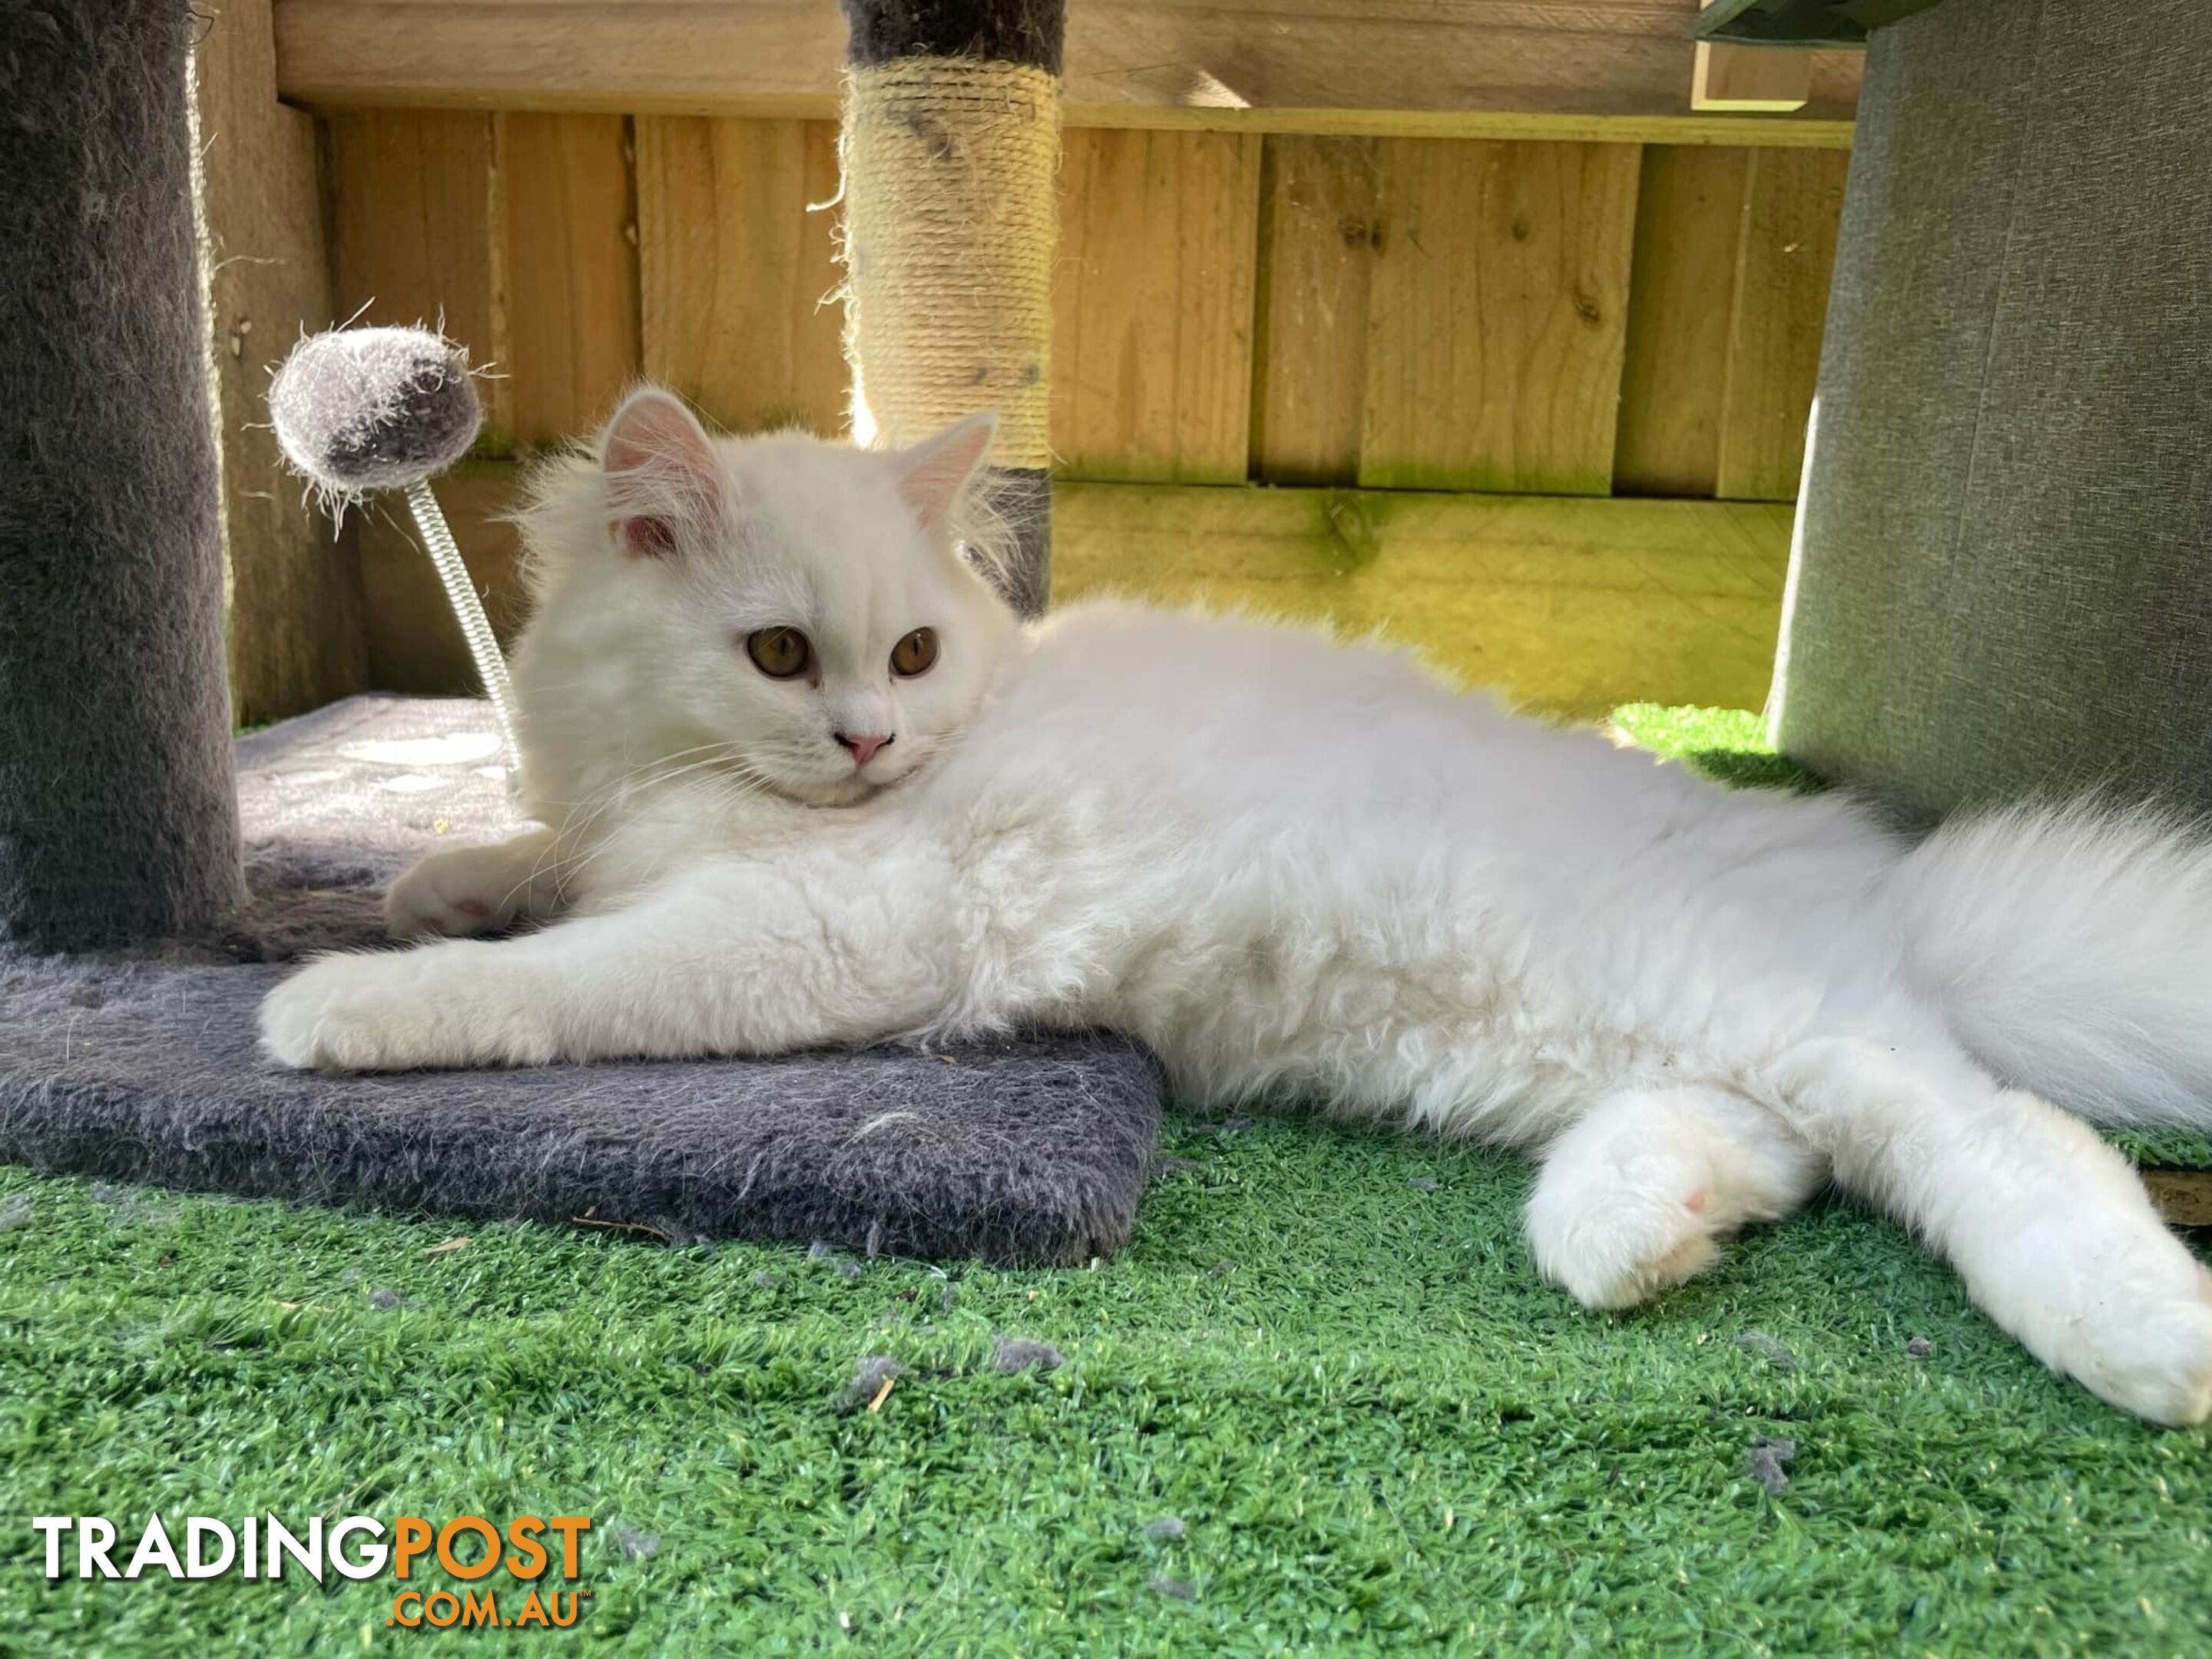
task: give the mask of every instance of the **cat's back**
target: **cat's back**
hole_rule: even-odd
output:
[[[979,805],[993,820],[1080,815],[1079,842],[1150,845],[1200,836],[1232,850],[1302,837],[1385,861],[1443,843],[1474,854],[1616,872],[1662,848],[1676,860],[1741,863],[1747,848],[1861,842],[1866,834],[1846,807],[1734,793],[1587,729],[1570,729],[1510,712],[1486,694],[1458,690],[1403,649],[1255,617],[1107,600],[1070,605],[1038,628],[1020,672],[961,746],[942,781],[953,799]]]
[[[1504,806],[1539,781],[1547,798],[1571,799],[1589,789],[1678,794],[1680,781],[1594,738],[1511,714],[1486,694],[1459,691],[1406,649],[1250,615],[1102,600],[1069,605],[1039,628],[1019,677],[965,746],[969,766],[1092,784],[1139,796],[1155,793],[1269,817],[1302,805],[1338,816]]]
[[[1169,608],[1105,599],[1069,605],[1041,625],[1010,712],[1017,721],[1051,725],[1080,722],[1093,738],[1124,738],[1149,757],[1189,746],[1206,754],[1224,744],[1249,760],[1265,761],[1280,752],[1307,751],[1337,732],[1445,720],[1460,727],[1506,720],[1486,698],[1462,696],[1407,652],[1377,642],[1346,641],[1321,628],[1278,621],[1245,612]]]
[[[1803,893],[1858,893],[1893,855],[1844,804],[1727,790],[1594,733],[1513,714],[1484,695],[1460,693],[1402,652],[1253,618],[1106,603],[1072,606],[1035,632],[1030,655],[921,795],[945,832],[962,881],[1018,943],[991,959],[1091,963],[1091,987],[1126,984],[1150,960],[1178,988],[1231,970],[1252,940],[1280,937],[1390,939],[1431,954],[1520,957],[1611,984],[1612,964],[1662,961],[1668,973],[1724,955],[1753,970],[1801,951],[1770,924],[1784,914],[1814,932],[1848,933],[1848,915],[1810,916]]]

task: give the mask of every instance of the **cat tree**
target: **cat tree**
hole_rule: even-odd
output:
[[[58,1170],[395,1208],[573,1222],[679,1242],[723,1234],[830,1242],[870,1252],[1080,1263],[1126,1239],[1150,1162],[1159,1091],[1150,1058],[1117,1038],[1048,1034],[933,1054],[895,1048],[785,1059],[346,1079],[278,1072],[254,1052],[254,1009],[300,951],[374,940],[375,888],[441,831],[496,835],[505,794],[464,767],[434,827],[360,775],[362,751],[441,752],[489,733],[483,705],[356,697],[240,741],[234,759],[222,647],[224,585],[193,208],[186,63],[197,21],[187,0],[18,0],[0,44],[0,1158]],[[1058,8],[858,9],[847,190],[855,206],[853,345],[878,424],[895,434],[1004,404],[997,494],[1022,537],[1016,592],[1033,609],[1045,591],[1042,301],[1048,274]],[[1000,270],[990,240],[960,241],[961,216],[988,207],[1022,246]],[[957,363],[929,348],[931,315],[958,319]],[[263,817],[245,823],[252,892],[242,873],[239,778]]]
[[[2212,811],[2212,9],[2197,0],[1948,0],[1873,34],[1841,228],[1773,705],[1778,744],[1819,770],[1936,812],[1970,803],[2097,789]]]
[[[988,479],[990,499],[1018,544],[1003,583],[1011,602],[1026,617],[1042,612],[1049,583],[1048,370],[1064,9],[1062,0],[842,0],[851,33],[841,143],[847,300],[846,353],[852,374],[855,436],[905,446],[983,409],[1000,416]]]
[[[0,198],[9,208],[0,243],[0,939],[52,950],[208,929],[243,898],[224,670],[222,555],[192,202],[187,69],[194,15],[180,0],[33,0],[9,9],[0,58]]]

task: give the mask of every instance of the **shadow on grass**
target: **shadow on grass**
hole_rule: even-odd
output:
[[[1802,793],[1818,793],[1826,787],[1824,781],[1796,763],[1781,755],[1726,749],[1692,750],[1679,757],[1682,762],[1705,775],[1732,787],[1788,789]]]
[[[1717,781],[1735,787],[1780,788],[1810,793],[1826,787],[1820,779],[1794,761],[1778,754],[1767,740],[1761,718],[1751,711],[1632,702],[1613,709],[1609,727],[1618,739],[1683,763]]]

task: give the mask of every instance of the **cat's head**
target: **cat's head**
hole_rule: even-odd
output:
[[[792,433],[747,439],[713,438],[672,394],[650,387],[631,395],[605,427],[593,462],[574,462],[549,476],[523,523],[532,550],[538,607],[517,660],[517,680],[530,738],[589,738],[574,727],[601,720],[641,768],[700,761],[775,793],[813,805],[849,805],[913,774],[960,733],[1019,644],[1018,623],[962,548],[976,473],[994,431],[991,416],[975,416],[907,451],[865,452]]]

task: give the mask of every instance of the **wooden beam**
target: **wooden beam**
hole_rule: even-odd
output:
[[[485,419],[477,447],[502,453],[511,447],[513,392],[504,283],[506,256],[494,118],[486,112],[374,110],[341,113],[328,124],[333,200],[332,273],[337,313],[362,325],[433,325],[467,349],[474,365],[494,371],[478,381]]]
[[[1770,683],[1792,516],[1788,507],[1703,502],[1309,489],[1218,489],[1061,483],[1055,486],[1054,605],[1097,592],[1127,592],[1171,604],[1199,602],[1331,623],[1348,635],[1375,633],[1414,648],[1462,684],[1493,687],[1520,705],[1569,718],[1597,718],[1631,700],[1756,708]]]
[[[304,711],[362,689],[367,683],[359,574],[353,541],[305,504],[303,486],[283,465],[264,402],[270,372],[303,331],[320,331],[333,320],[313,121],[277,102],[269,0],[225,0],[200,27],[194,50],[195,100],[202,158],[201,209],[208,254],[208,290],[228,602],[229,665],[235,719],[253,725]]]
[[[1858,53],[1811,53],[1805,107],[1790,117],[1713,117],[1685,113],[1682,90],[1692,73],[1692,0],[1072,0],[1067,23],[1067,124],[1431,136],[1833,144],[1845,143],[1860,81]],[[642,113],[833,116],[846,30],[827,0],[277,0],[278,78],[285,97],[311,106],[491,106]]]
[[[1703,112],[1790,112],[1803,108],[1812,95],[1812,69],[1809,52],[1701,41],[1695,46],[1691,100],[1692,109]],[[1710,8],[1714,0],[1699,0],[1700,9]]]
[[[495,118],[494,152],[502,185],[499,197],[504,237],[505,362],[514,438],[520,447],[544,448],[586,433],[605,418],[641,373],[638,232],[626,122],[618,116],[514,112]]]
[[[1632,700],[1755,708],[1770,681],[1793,514],[1787,507],[1734,503],[1061,482],[1054,483],[1054,604],[1115,592],[1176,604],[1202,602],[1333,623],[1351,635],[1375,632],[1414,647],[1463,684],[1495,686],[1524,706],[1571,718],[1596,718]],[[465,652],[425,558],[388,514],[363,530],[376,685],[409,692],[454,692],[472,684]],[[514,504],[516,467],[506,462],[468,462],[436,484],[458,541],[503,635],[520,619],[514,529],[496,518]]]
[[[1700,42],[1695,46],[1691,101],[1692,111],[1711,113],[1785,113],[1802,109],[1811,98],[1812,70],[1808,52]]]
[[[2172,1225],[2212,1228],[2212,1170],[2154,1168],[2143,1170],[2144,1182],[2162,1217]]]
[[[1849,158],[1842,155],[1776,156],[1754,153],[1748,161],[1745,211],[1727,356],[1727,381],[1719,427],[1716,493],[1723,498],[1794,500],[1803,465],[1806,430],[1817,377]]]
[[[1726,399],[1732,319],[1735,316],[1751,150],[1652,145],[1644,151],[1613,488],[1622,494],[1708,497],[1717,494],[1720,434]]]
[[[1622,493],[1784,501],[1796,496],[1825,325],[1827,295],[1849,158],[1845,154],[1654,146],[1645,150],[1613,487]]]
[[[335,112],[327,123],[332,199],[332,285],[337,313],[366,324],[439,323],[487,374],[479,384],[486,416],[477,453],[547,447],[590,431],[641,374],[638,228],[625,121],[616,116],[372,109]]]

